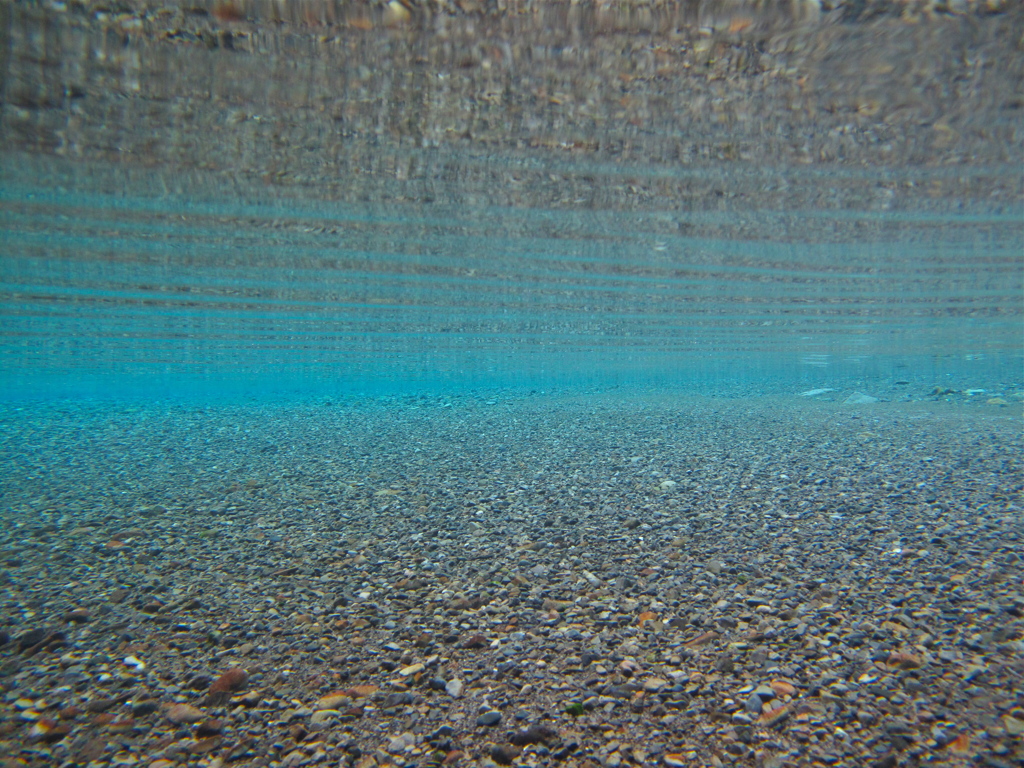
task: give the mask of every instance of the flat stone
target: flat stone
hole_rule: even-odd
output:
[[[1008,714],[1002,717],[1002,723],[1007,732],[1011,736],[1019,736],[1024,734],[1024,720]]]
[[[341,713],[334,709],[320,709],[310,714],[309,722],[311,726],[319,726],[328,724],[333,721],[340,718]]]
[[[855,392],[849,396],[844,400],[844,404],[870,404],[879,402],[879,398],[858,392]]]
[[[479,726],[496,726],[502,721],[502,713],[496,710],[492,710],[479,715],[476,720],[476,724]]]
[[[643,689],[650,692],[656,692],[668,685],[668,681],[662,678],[654,677],[646,679],[643,683]]]
[[[188,704],[182,703],[176,703],[165,708],[164,713],[168,720],[177,724],[188,723],[196,723],[205,719],[208,715],[203,710]]]
[[[388,741],[387,750],[392,753],[397,753],[402,752],[409,747],[415,746],[417,739],[414,733],[407,731],[399,735],[393,737]]]
[[[352,699],[348,694],[339,692],[326,695],[320,698],[316,703],[314,709],[319,710],[336,710],[351,703]]]
[[[763,700],[756,692],[750,694],[746,700],[744,706],[747,711],[753,715],[758,716],[762,713]]]

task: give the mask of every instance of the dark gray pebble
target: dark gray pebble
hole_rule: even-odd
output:
[[[479,726],[494,726],[500,723],[502,716],[501,712],[493,710],[482,714],[477,718],[476,723]]]

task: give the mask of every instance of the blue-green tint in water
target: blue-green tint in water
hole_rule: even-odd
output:
[[[87,184],[35,186],[10,162],[1,194],[2,230],[3,391],[19,395],[101,395],[321,393],[476,386],[523,387],[677,384],[713,391],[736,386],[767,390],[859,379],[966,385],[1011,377],[1020,366],[1021,218],[1017,213],[912,213],[881,210],[760,210],[692,213],[655,209],[636,214],[598,210],[321,203],[309,200],[253,202],[163,194],[116,195],[90,192]],[[788,184],[818,184],[810,172],[788,171]]]
[[[168,3],[156,8],[128,1],[111,14],[102,3],[0,5],[4,76],[0,109],[0,389],[8,396],[330,395],[334,392],[676,385],[705,393],[869,385],[1014,390],[1021,380],[1024,193],[1021,172],[1019,16],[993,7],[909,22],[900,3],[627,2],[415,3],[306,2]]]

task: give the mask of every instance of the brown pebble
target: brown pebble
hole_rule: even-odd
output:
[[[794,686],[787,682],[782,680],[772,680],[769,684],[772,689],[777,696],[791,696],[795,694],[797,689]]]
[[[88,622],[91,618],[91,614],[89,610],[84,608],[77,608],[65,614],[65,621],[76,623],[83,623]]]
[[[205,754],[211,752],[220,746],[222,739],[218,736],[212,736],[212,737],[201,739],[189,745],[188,750],[194,754]]]
[[[103,698],[92,699],[85,704],[86,711],[94,713],[100,713],[106,711],[116,704],[116,700],[112,698],[102,697]]]
[[[760,721],[764,726],[772,726],[788,718],[791,712],[791,704],[784,704],[761,714]]]
[[[338,708],[351,702],[351,696],[343,692],[337,692],[325,695],[318,700],[315,706],[315,710],[333,710]]]
[[[907,670],[920,668],[923,663],[919,657],[913,654],[893,651],[888,658],[886,663],[890,666],[895,666],[901,669]]]
[[[684,647],[689,648],[700,646],[719,638],[719,633],[712,631],[702,633],[702,634],[682,644]]]
[[[231,693],[239,690],[244,687],[249,678],[249,673],[244,668],[235,667],[226,671],[211,684],[207,698],[210,703],[225,703],[230,697]]]
[[[108,730],[113,733],[129,733],[135,728],[135,719],[130,715],[115,715],[113,720],[110,722]]]
[[[202,710],[191,705],[185,704],[174,704],[167,707],[165,711],[165,715],[167,719],[176,724],[200,722],[207,717],[206,713]]]
[[[61,723],[52,727],[39,738],[46,743],[54,743],[63,739],[71,733],[71,726],[65,723]]]

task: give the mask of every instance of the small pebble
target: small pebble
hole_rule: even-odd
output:
[[[484,713],[477,717],[476,722],[477,726],[494,726],[500,723],[502,719],[502,712],[492,710]]]

